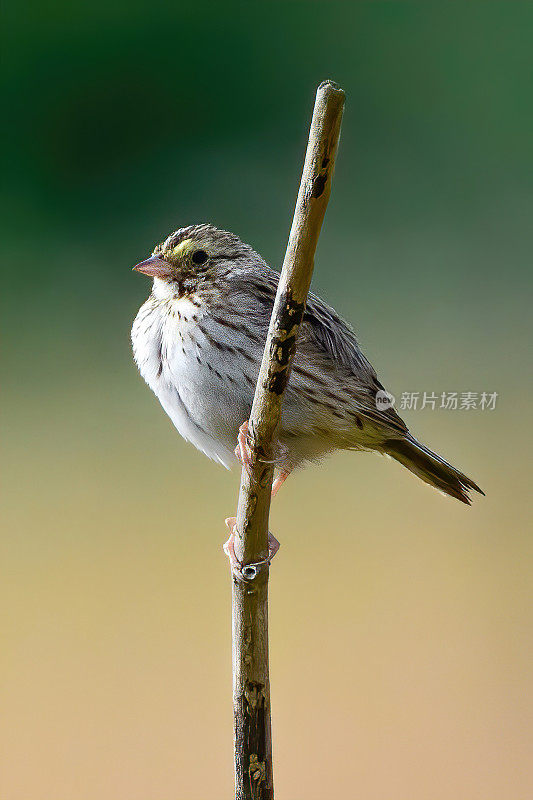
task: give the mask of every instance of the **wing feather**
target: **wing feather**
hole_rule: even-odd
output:
[[[326,396],[329,401],[336,400],[339,413],[346,409],[347,416],[362,415],[376,425],[403,434],[407,432],[407,426],[393,408],[378,409],[375,402],[376,392],[384,389],[373,368],[360,349],[355,333],[336,311],[315,294],[310,291],[299,335],[297,349],[288,389],[304,393],[310,387],[316,397]],[[257,313],[269,319],[280,275],[267,267],[258,279],[255,275],[254,297]]]
[[[299,351],[311,358],[318,356],[317,360],[330,374],[333,369],[345,388],[351,388],[354,393],[354,404],[362,415],[376,423],[403,433],[407,432],[407,426],[393,408],[385,409],[377,409],[375,400],[376,393],[384,388],[372,366],[361,351],[354,331],[335,311],[317,296],[310,292],[302,326],[296,359]]]

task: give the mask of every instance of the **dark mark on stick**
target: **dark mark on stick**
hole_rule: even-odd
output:
[[[321,174],[316,177],[313,182],[313,186],[311,196],[316,199],[320,197],[323,194],[327,180],[327,173],[323,175]]]
[[[286,366],[289,360],[296,348],[296,335],[292,335],[283,340],[277,337],[274,337],[271,342],[271,346],[270,350],[271,358],[276,360],[281,366]]]

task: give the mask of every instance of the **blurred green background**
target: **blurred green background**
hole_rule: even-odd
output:
[[[128,329],[150,286],[130,269],[174,228],[206,220],[235,231],[275,266],[281,263],[291,219],[315,89],[328,76],[346,88],[347,103],[334,188],[318,252],[314,288],[354,324],[366,352],[390,391],[497,391],[495,411],[412,411],[403,413],[414,433],[476,479],[488,494],[469,509],[432,491],[396,464],[370,455],[341,454],[290,478],[273,507],[272,529],[283,543],[271,578],[271,647],[276,796],[296,800],[343,796],[379,800],[524,800],[532,794],[532,639],[529,434],[531,379],[526,370],[530,312],[533,192],[532,3],[273,2],[265,3],[56,3],[4,6],[3,34],[4,175],[2,229],[4,358],[3,433],[5,510],[0,579],[3,612],[1,797],[7,800],[150,800],[225,798],[232,796],[230,581],[223,551],[223,518],[235,509],[238,475],[227,473],[182,441],[134,369]]]

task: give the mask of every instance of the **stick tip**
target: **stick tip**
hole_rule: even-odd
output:
[[[330,79],[326,79],[319,84],[317,91],[317,93],[326,91],[328,92],[341,94],[343,98],[345,95],[343,89],[334,81]]]

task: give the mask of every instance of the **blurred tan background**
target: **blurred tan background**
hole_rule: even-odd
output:
[[[339,81],[348,93],[335,185],[317,257],[314,288],[352,322],[381,379],[399,399],[403,392],[499,392],[494,411],[402,411],[415,434],[477,480],[487,493],[469,509],[432,491],[398,465],[375,456],[343,454],[291,477],[274,503],[271,527],[283,544],[271,576],[271,662],[276,794],[282,800],[357,797],[373,800],[524,800],[533,794],[530,443],[531,378],[527,370],[531,292],[531,218],[533,202],[531,79],[531,4],[307,3],[232,5],[133,3],[126,11],[112,2],[74,7],[62,2],[23,13],[15,3],[5,8],[4,61],[6,185],[2,215],[4,360],[3,439],[4,532],[1,545],[2,665],[0,797],[4,800],[221,800],[232,795],[232,735],[229,570],[221,549],[226,533],[222,520],[235,509],[238,480],[182,441],[133,366],[128,336],[131,322],[150,286],[129,269],[172,229],[191,222],[210,221],[239,233],[276,266],[284,253],[316,84],[327,76]]]

